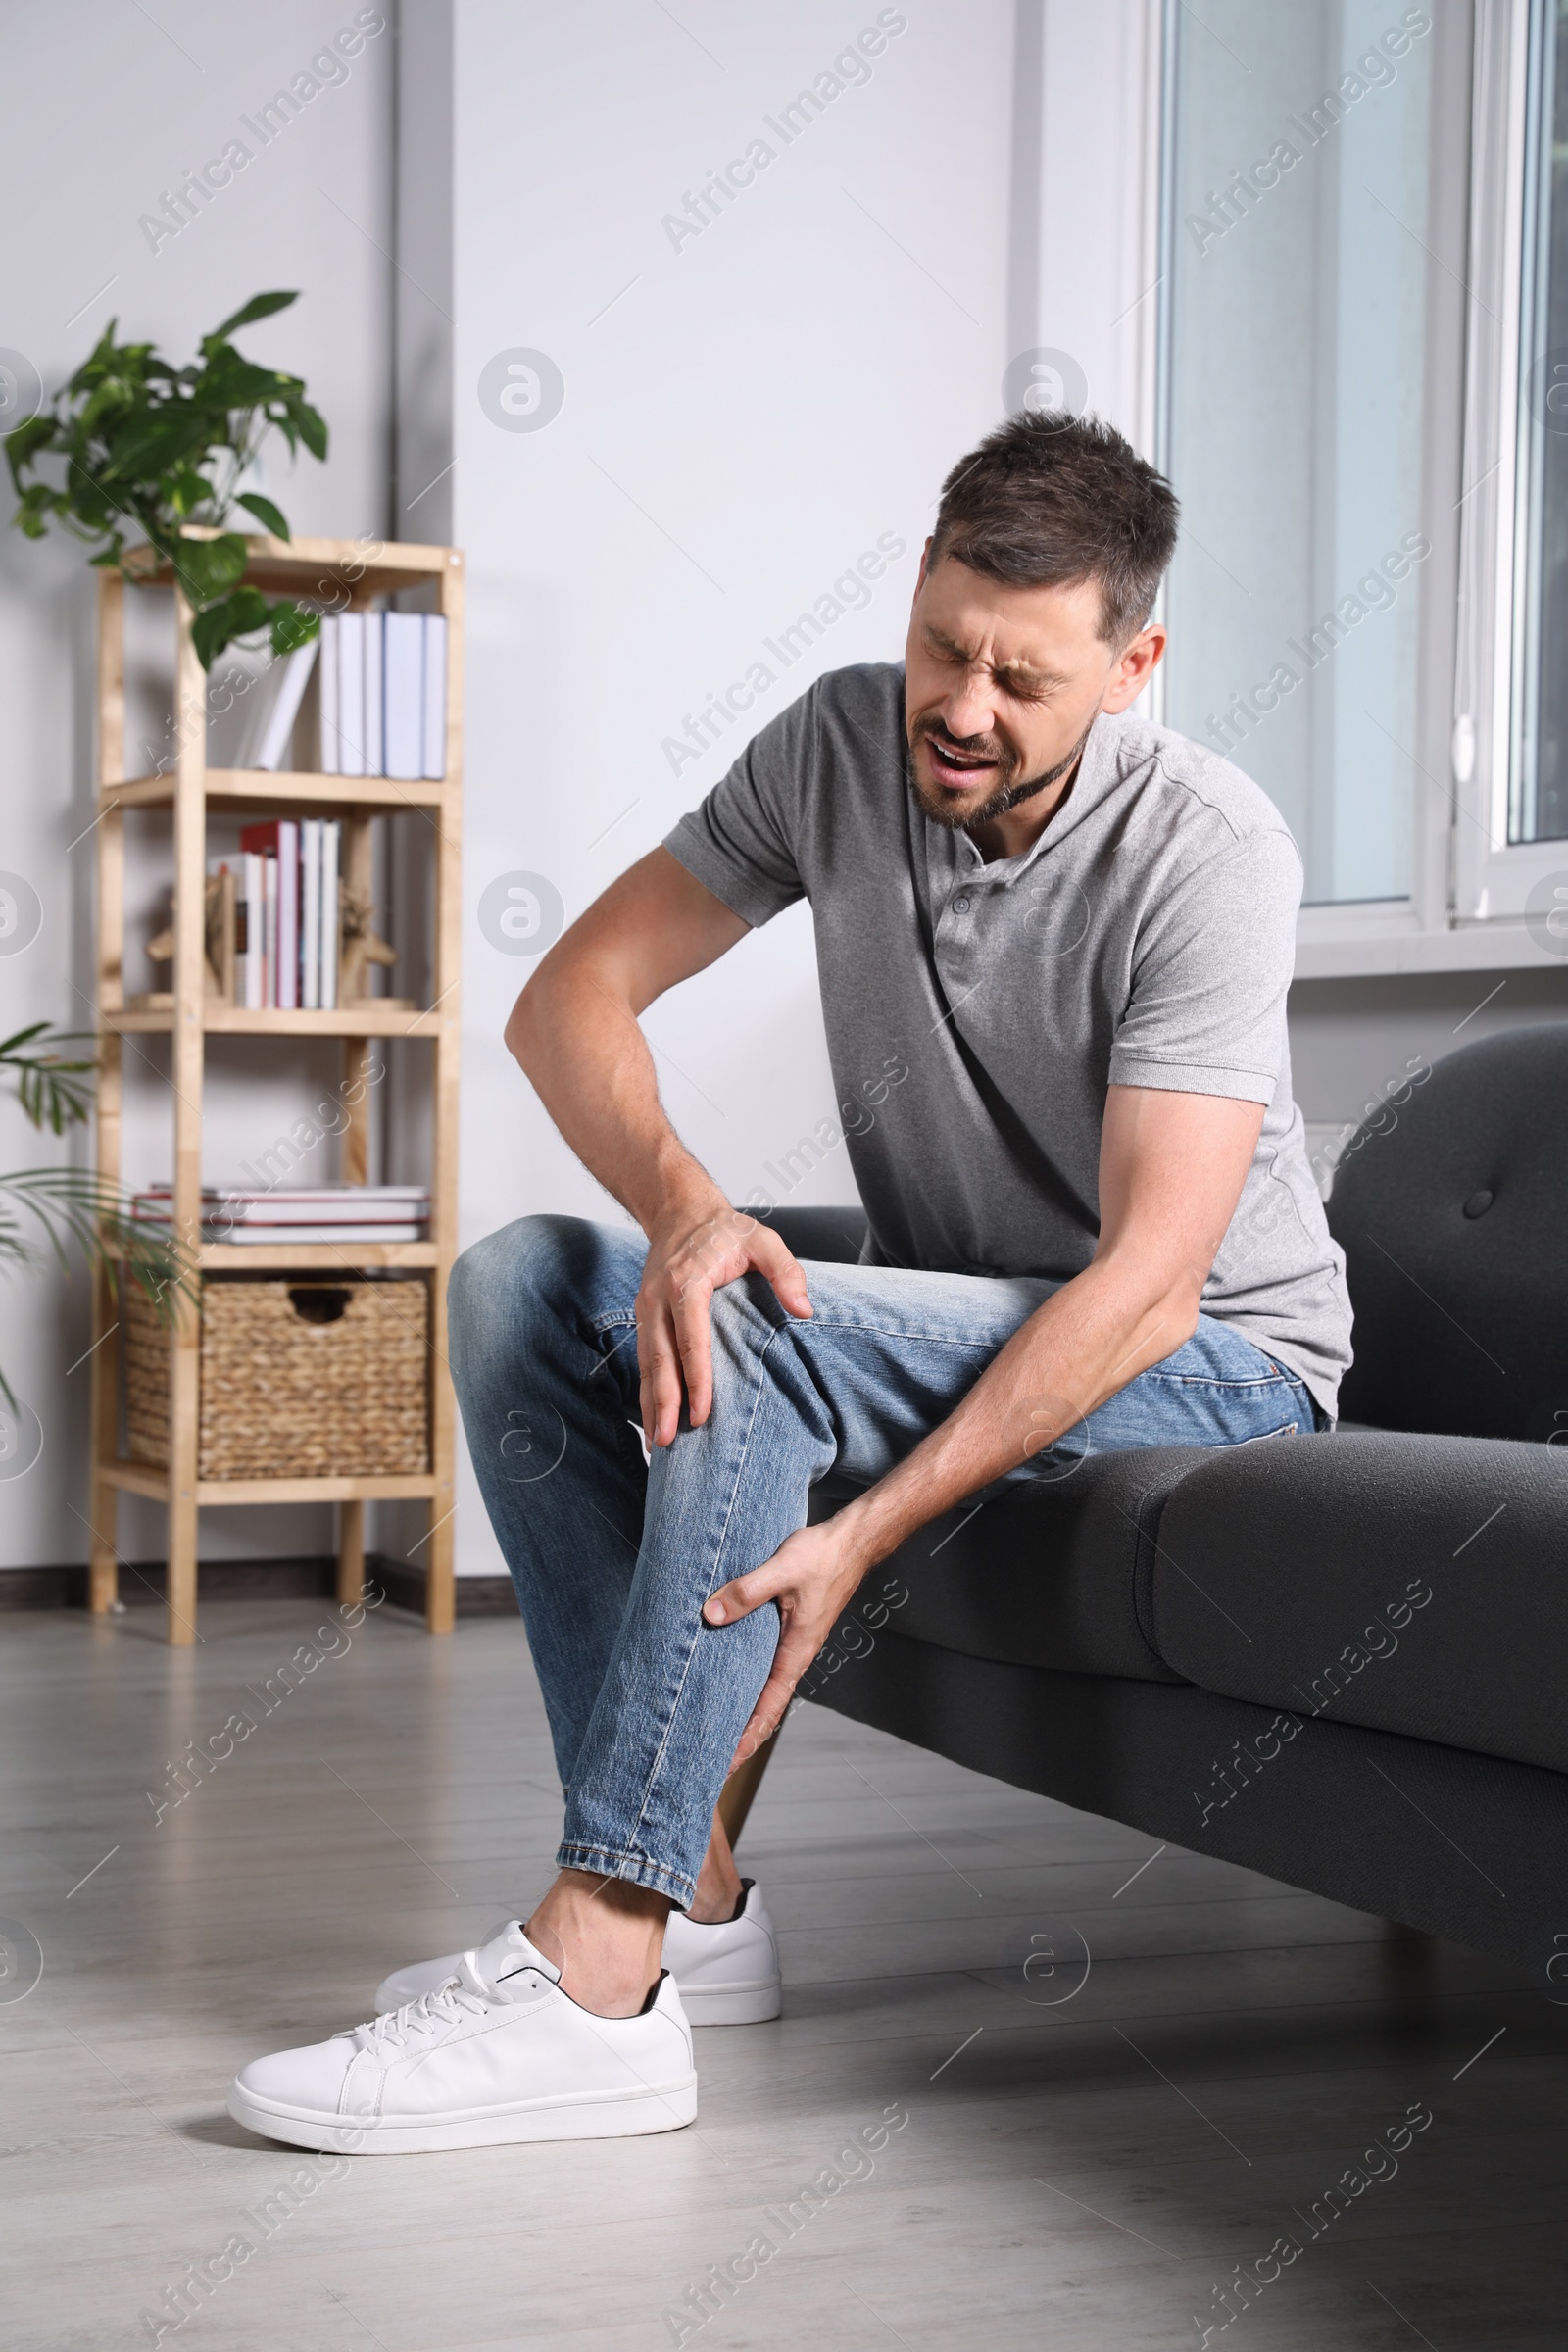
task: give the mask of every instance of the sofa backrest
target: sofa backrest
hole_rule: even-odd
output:
[[[1568,1026],[1543,1025],[1479,1040],[1443,1058],[1365,1121],[1340,1161],[1329,1204],[1329,1223],[1347,1255],[1355,1361],[1342,1389],[1341,1411],[1348,1420],[1397,1430],[1568,1442]]]
[[[858,1206],[783,1208],[760,1213],[760,1220],[774,1229],[797,1258],[839,1263],[857,1262],[867,1226],[864,1212]]]

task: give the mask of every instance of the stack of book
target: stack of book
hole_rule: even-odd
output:
[[[319,766],[322,773],[406,780],[441,780],[446,766],[446,620],[439,614],[369,612],[325,615],[321,631],[319,705],[320,720]]]
[[[338,1000],[340,936],[339,907],[340,823],[335,820],[282,818],[242,827],[235,926],[234,1002],[250,1009],[336,1009]]]
[[[442,780],[446,762],[446,620],[438,614],[368,612],[325,614],[318,639],[274,662],[255,685],[235,757],[239,768],[277,772],[289,749],[314,671],[318,673],[316,704],[301,722],[305,766],[320,773],[407,780]]]
[[[210,1243],[259,1244],[353,1244],[412,1242],[426,1239],[430,1196],[427,1186],[373,1186],[275,1187],[263,1185],[220,1185],[202,1188],[202,1241]],[[141,1222],[167,1226],[172,1213],[172,1186],[160,1183],[134,1196],[133,1218]]]

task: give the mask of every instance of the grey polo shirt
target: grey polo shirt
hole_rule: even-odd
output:
[[[765,727],[664,845],[692,874],[753,927],[804,897],[810,902],[838,1114],[770,1164],[769,1196],[779,1203],[826,1151],[845,1141],[869,1225],[867,1262],[960,1272],[1071,1278],[1090,1263],[1099,1234],[1098,1160],[1108,1084],[1227,1096],[1266,1106],[1253,1164],[1203,1293],[1202,1306],[1299,1376],[1330,1414],[1351,1351],[1343,1253],[1329,1236],[1292,1092],[1286,1019],[1302,867],[1293,837],[1266,794],[1236,768],[1191,740],[1129,715],[1097,719],[1070,793],[1028,854],[987,864],[973,841],[925,817],[908,781],[902,665],[876,664],[831,672]]]

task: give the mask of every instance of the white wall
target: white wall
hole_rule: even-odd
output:
[[[529,963],[491,945],[476,917],[487,884],[518,869],[548,878],[568,920],[697,801],[755,729],[829,666],[900,656],[916,561],[945,470],[999,416],[1007,344],[1012,12],[1006,1],[881,11],[882,54],[839,69],[849,85],[789,144],[769,122],[880,20],[872,0],[815,0],[764,10],[692,0],[678,12],[466,0],[458,10],[452,133],[455,172],[453,532],[467,554],[470,635],[466,836],[464,1231],[468,1238],[540,1207],[620,1217],[567,1152],[504,1053],[500,1031]],[[649,1015],[667,1108],[690,1146],[736,1197],[833,1105],[816,998],[808,911],[798,907]],[[542,430],[506,431],[481,408],[478,382],[494,355],[542,350],[564,377],[564,405]],[[904,549],[872,592],[787,671],[764,648],[881,539]],[[688,192],[760,137],[774,156],[700,234],[668,227]],[[750,711],[696,757],[671,750],[686,720],[760,662],[774,673]],[[494,1544],[469,1485],[460,1520],[460,1560],[469,1569],[495,1566]],[[842,1152],[791,1196],[799,1201],[854,1198]],[[409,444],[428,466],[432,438],[410,420]]]
[[[153,17],[116,0],[70,0],[49,10],[9,10],[0,24],[0,122],[13,200],[0,342],[26,355],[50,391],[79,364],[111,316],[183,364],[199,336],[262,288],[303,288],[299,305],[239,338],[246,352],[303,374],[333,431],[327,466],[270,464],[265,481],[298,530],[350,535],[385,527],[388,468],[391,25],[369,39],[336,87],[323,87],[266,147],[239,122],[302,74],[329,37],[363,14],[356,0],[277,0],[265,11],[160,0]],[[74,1025],[91,1020],[92,853],[93,784],[93,586],[82,548],[61,537],[36,547],[0,532],[0,867],[24,873],[43,901],[43,929],[25,953],[0,960],[0,1034],[45,1017]],[[0,1362],[45,1423],[44,1453],[25,1478],[0,1482],[0,1565],[33,1565],[84,1558],[85,1368],[70,1371],[87,1344],[86,1282],[47,1267],[0,1287]],[[220,1174],[273,1140],[311,1066],[245,1043],[213,1059],[209,1174]],[[203,1550],[221,1557],[326,1548],[324,1510],[206,1514]],[[172,1138],[160,1045],[146,1040],[129,1096],[128,1172],[135,1181],[170,1173]],[[200,167],[238,136],[254,157],[178,234],[150,242],[139,222],[186,169]],[[37,1138],[8,1096],[0,1102],[0,1165],[13,1168],[66,1155],[66,1147]],[[122,1507],[122,1547],[130,1559],[162,1556],[162,1512],[135,1502]],[[137,710],[156,736],[166,707],[147,628]],[[133,889],[150,915],[158,895],[146,867]]]

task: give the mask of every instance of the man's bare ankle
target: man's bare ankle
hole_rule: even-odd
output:
[[[698,1925],[726,1923],[736,1917],[743,1901],[744,1883],[737,1873],[726,1879],[701,1877],[688,1915]]]
[[[667,1899],[627,1882],[596,1879],[576,1871],[561,1874],[525,1927],[530,1940],[561,1972],[562,1989],[583,2008],[608,2018],[637,2015],[660,1978],[663,1930],[669,1907]]]

